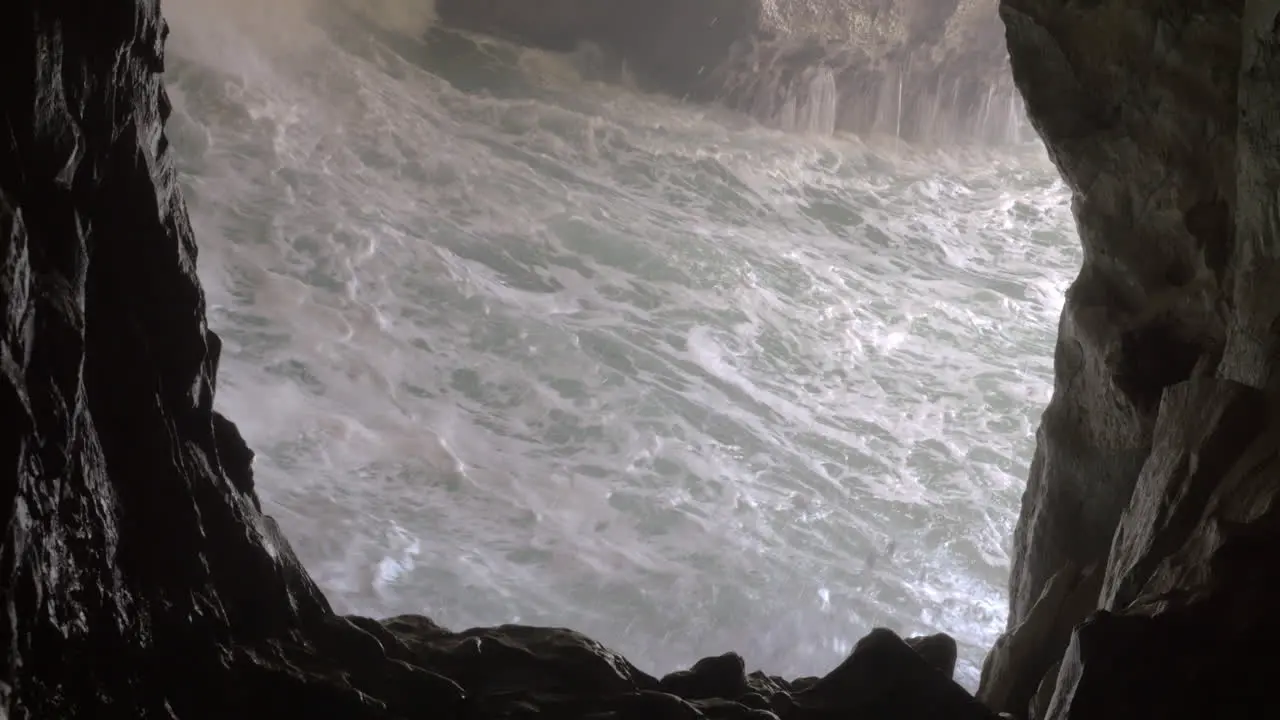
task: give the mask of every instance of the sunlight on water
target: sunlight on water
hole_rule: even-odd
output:
[[[1066,193],[1038,146],[991,152],[915,153],[896,144],[770,132],[727,112],[685,106],[581,79],[575,59],[433,31],[426,43],[384,30],[425,27],[430,15],[398,15],[395,2],[375,3],[374,25],[333,30],[310,24],[304,4],[171,0],[169,87],[177,109],[170,124],[198,237],[212,323],[226,341],[219,402],[256,447],[259,491],[338,609],[369,614],[422,612],[451,627],[512,621],[573,626],[618,649],[649,671],[662,672],[732,648],[771,673],[825,673],[869,627],[884,625],[906,633],[944,630],[960,641],[962,681],[976,683],[976,664],[1004,622],[1008,543],[1040,409],[1048,398],[1053,336],[1063,289],[1078,264]]]

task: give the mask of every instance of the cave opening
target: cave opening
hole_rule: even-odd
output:
[[[453,628],[513,622],[570,626],[619,650],[652,673],[732,649],[770,672],[814,676],[839,663],[872,627],[957,637],[961,682],[975,689],[982,657],[1005,625],[1009,542],[1052,374],[1052,346],[1064,288],[1080,265],[1066,189],[1023,120],[1005,68],[980,66],[953,79],[939,66],[903,83],[906,64],[880,76],[816,75],[809,67],[848,61],[844,47],[806,43],[766,70],[806,83],[787,111],[762,115],[653,92],[601,44],[549,50],[432,24],[391,4],[352,5],[364,14],[316,19],[314,8],[233,3],[211,8],[171,0],[168,85],[176,110],[169,127],[201,251],[200,272],[223,348],[218,402],[256,451],[257,490],[337,609],[376,617],[419,612]],[[834,109],[857,105],[870,127],[835,129]],[[939,43],[944,16],[930,26],[928,42]]]
[[[0,550],[0,717],[673,718],[816,720],[833,717],[1096,720],[1280,716],[1274,693],[1277,580],[1276,292],[1280,2],[1133,3],[1036,0],[696,0],[658,3],[492,0],[167,1],[123,2],[97,7],[23,0],[0,10],[0,236],[0,479],[6,518]]]

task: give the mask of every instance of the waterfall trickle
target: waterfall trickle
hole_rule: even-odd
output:
[[[961,58],[948,60],[920,51],[875,57],[863,47],[792,38],[771,38],[738,45],[727,59],[709,73],[709,83],[719,88],[715,100],[746,113],[772,127],[800,133],[826,135],[849,133],[890,137],[905,143],[1003,145],[1026,138],[1018,97],[1006,68],[982,69]]]
[[[809,96],[798,119],[801,128],[812,133],[829,135],[835,133],[839,97],[834,74],[829,68],[822,67],[815,72],[809,84]]]
[[[902,104],[904,80],[904,73],[900,73],[898,77],[898,87],[896,109],[895,137],[900,140],[901,138],[901,133],[903,109]]]
[[[780,91],[786,96],[777,114],[776,124],[784,130],[822,135],[833,135],[836,129],[839,98],[835,75],[830,68],[819,67],[808,70],[804,76],[808,82],[801,80]]]

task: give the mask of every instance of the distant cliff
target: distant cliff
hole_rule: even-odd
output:
[[[835,131],[883,133],[917,141],[1003,142],[1029,132],[1008,69],[995,0],[596,0],[438,0],[437,8],[443,21],[460,28],[496,34],[551,49],[572,50],[581,42],[593,42],[617,54],[649,88],[700,102],[718,102],[750,114],[767,124],[787,129],[830,134]]]

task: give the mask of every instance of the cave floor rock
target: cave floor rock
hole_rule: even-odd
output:
[[[635,668],[626,659],[571,629],[507,626],[450,632],[417,615],[381,620],[330,617],[310,632],[311,642],[273,642],[230,652],[224,670],[239,686],[219,713],[244,715],[246,706],[268,718],[274,712],[338,718],[590,718],[699,720],[833,720],[849,718],[868,720],[990,720],[996,716],[912,647],[919,639],[904,640],[888,630],[876,630],[859,642],[847,660],[824,677],[791,682],[758,672],[747,673],[743,659],[734,653],[702,659],[691,668],[657,679]],[[929,636],[930,644],[946,644],[941,636]]]

